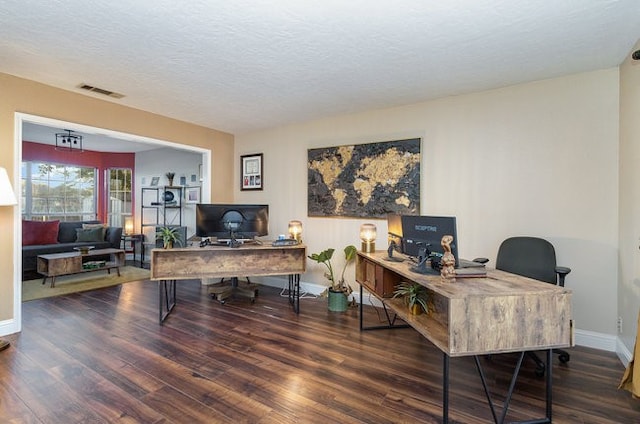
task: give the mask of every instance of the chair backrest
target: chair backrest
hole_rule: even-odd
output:
[[[551,243],[544,239],[533,237],[525,237],[521,236],[509,238],[503,241],[499,248],[496,261],[496,269],[505,271],[546,282],[553,284],[557,284],[556,263],[555,249]]]

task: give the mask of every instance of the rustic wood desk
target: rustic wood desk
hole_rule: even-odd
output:
[[[215,246],[162,249],[152,249],[151,254],[150,279],[159,281],[159,319],[161,324],[176,305],[176,280],[212,278],[227,278],[261,276],[288,275],[289,279],[289,301],[296,313],[299,313],[300,285],[300,275],[306,271],[306,246],[302,244],[291,246],[273,246],[265,241],[265,244],[244,244],[236,248],[232,248],[225,246]]]
[[[356,264],[356,280],[360,285],[360,296],[364,287],[382,301],[390,324],[369,329],[395,328],[395,318],[399,317],[426,338],[443,352],[443,422],[448,423],[449,357],[474,356],[495,423],[502,423],[506,415],[518,372],[526,351],[547,350],[546,385],[546,418],[530,422],[540,423],[551,422],[552,382],[551,352],[553,348],[569,347],[572,343],[571,310],[571,292],[565,288],[497,270],[487,270],[487,276],[482,278],[457,278],[455,282],[443,281],[439,275],[422,275],[410,270],[409,262],[395,262],[386,260],[387,252],[366,253],[358,252]],[[521,352],[501,414],[497,416],[477,355],[499,354],[507,352]],[[395,285],[402,281],[417,282],[427,288],[432,310],[429,314],[411,315],[401,299],[392,298]],[[362,322],[362,304],[360,304],[360,329],[366,330]],[[393,318],[389,317],[388,309],[394,314]]]

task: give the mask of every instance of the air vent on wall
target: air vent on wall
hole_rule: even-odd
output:
[[[96,93],[101,94],[118,99],[125,97],[123,96],[125,95],[121,94],[100,88],[96,87],[83,83],[82,83],[77,87],[79,88]]]

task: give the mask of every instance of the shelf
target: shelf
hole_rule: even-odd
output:
[[[141,227],[154,226],[164,226],[169,225],[182,226],[182,212],[184,192],[184,187],[180,186],[160,186],[156,187],[143,187],[141,190]],[[177,203],[167,205],[164,201],[163,197],[166,192],[171,193],[171,200]]]

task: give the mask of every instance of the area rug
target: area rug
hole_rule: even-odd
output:
[[[55,283],[55,287],[50,287],[50,279],[48,278],[45,284],[42,284],[43,279],[22,281],[22,300],[26,301],[72,293],[85,291],[112,286],[124,283],[135,281],[144,280],[149,278],[149,270],[131,266],[125,266],[120,268],[121,277],[118,277],[116,270],[112,269],[110,275],[105,271],[90,272],[57,277]]]

